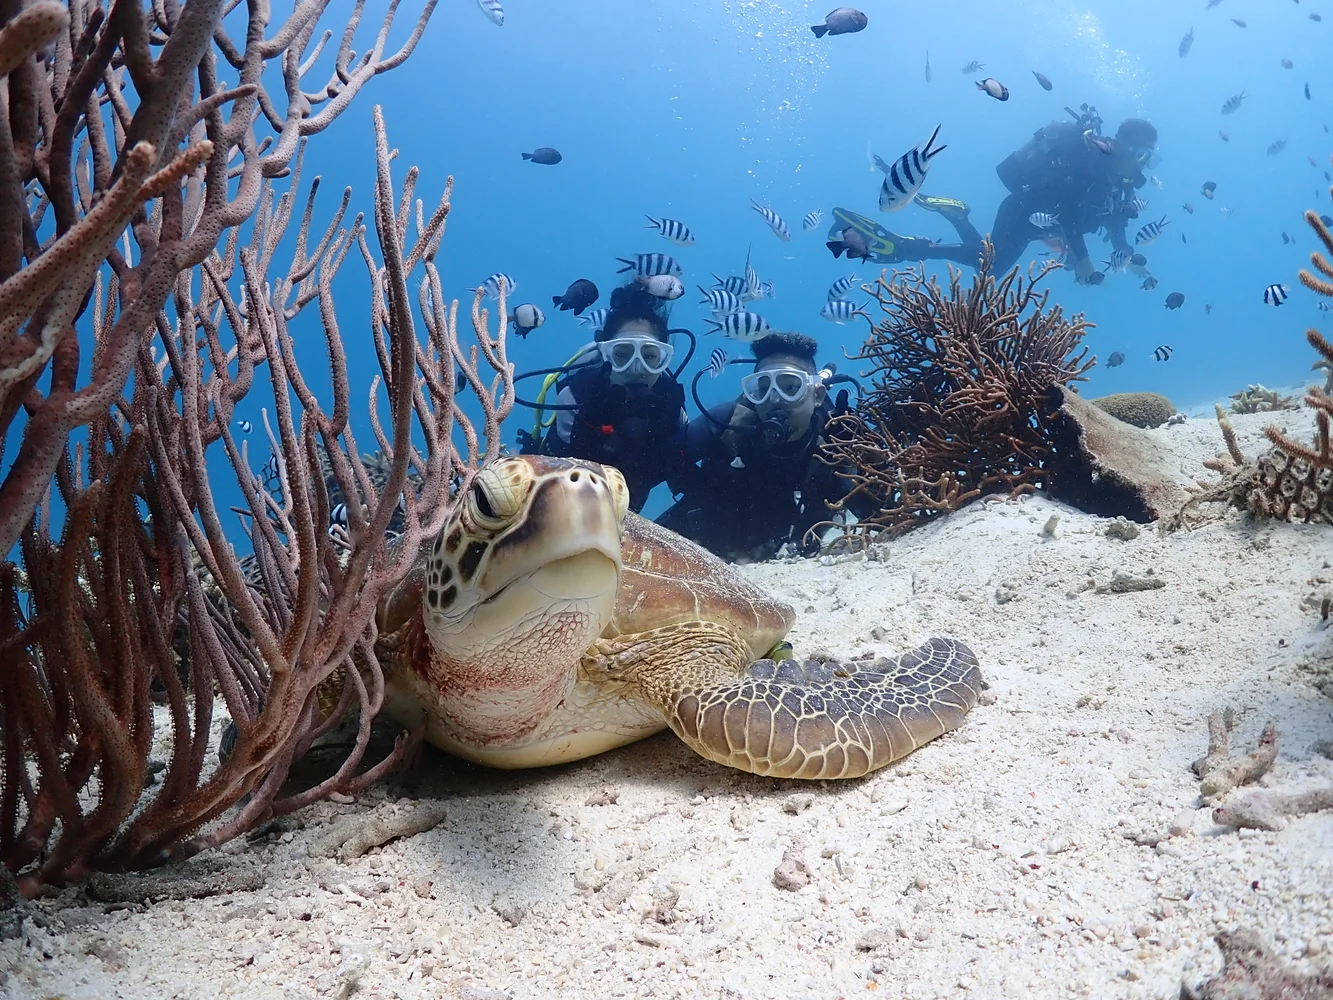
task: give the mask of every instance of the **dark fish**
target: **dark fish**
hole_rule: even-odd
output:
[[[928,50],[927,50],[926,55],[925,70],[924,72],[925,82],[929,84],[932,79],[932,74]]]
[[[859,258],[865,261],[870,260],[872,256],[865,236],[853,227],[847,227],[841,232],[839,240],[829,241],[825,244],[836,259],[845,252],[847,259]]]
[[[1194,41],[1194,32],[1192,27],[1182,38],[1178,47],[1178,54],[1182,59],[1187,55],[1191,48]]]
[[[1205,303],[1205,311],[1206,315],[1211,315],[1212,307],[1211,303]]]
[[[1272,143],[1267,149],[1267,155],[1271,157],[1279,154],[1284,151],[1288,144],[1288,140],[1285,137]]]
[[[1209,0],[1206,6],[1206,10],[1210,10],[1219,5],[1223,0]]]
[[[545,165],[555,165],[562,161],[562,154],[553,147],[539,147],[531,153],[522,153],[523,160]]]
[[[562,296],[553,296],[553,305],[557,307],[562,311],[572,310],[576,316],[580,316],[584,310],[594,304],[600,295],[596,285],[590,280],[580,278],[571,283]]]
[[[1167,345],[1162,345],[1155,349],[1153,355],[1157,361],[1162,362],[1169,360],[1173,352],[1173,348]]]
[[[1247,28],[1247,23],[1243,20],[1236,18],[1229,19],[1236,25],[1241,28]]]
[[[1291,239],[1290,237],[1284,230],[1281,234],[1282,241],[1284,245],[1291,244]]]
[[[1194,214],[1194,210],[1193,206],[1189,203],[1183,203],[1182,208],[1189,214]]]
[[[977,88],[985,92],[993,98],[999,101],[1007,101],[1009,98],[1009,91],[1003,84],[992,78],[986,78],[976,84]]]
[[[1322,213],[1319,217],[1325,227],[1333,227],[1333,217]]]
[[[1181,235],[1182,244],[1187,244],[1186,234],[1182,232]]]
[[[963,67],[962,72],[965,75],[969,75],[980,71],[984,68],[984,64],[974,60],[969,62]]]
[[[1308,82],[1304,83],[1304,95],[1307,101],[1312,99],[1310,89]]]
[[[1208,181],[1203,184],[1201,191],[1202,195],[1211,200],[1214,196],[1217,186],[1216,182]]]
[[[1318,22],[1322,22],[1322,17],[1319,13],[1311,12],[1308,16],[1311,21]]]
[[[1167,297],[1165,301],[1165,308],[1173,310],[1181,307],[1185,300],[1184,294],[1179,292],[1172,292]]]
[[[1105,364],[1106,367],[1112,368],[1123,364],[1126,359],[1126,355],[1120,351],[1114,351],[1108,358]]]
[[[823,24],[811,26],[811,30],[817,38],[822,38],[825,34],[836,35],[859,32],[867,26],[869,18],[862,12],[852,7],[838,7],[828,14]]]
[[[1288,58],[1284,58],[1281,60],[1281,64],[1284,68],[1289,70],[1294,68],[1294,63]]]
[[[1224,130],[1220,129],[1218,133],[1221,140],[1225,142],[1229,142],[1230,137],[1228,132]]]
[[[1051,81],[1043,74],[1037,71],[1033,71],[1034,76],[1041,87],[1046,91],[1050,92],[1053,88]]]

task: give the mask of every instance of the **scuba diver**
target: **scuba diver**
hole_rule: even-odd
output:
[[[1147,184],[1144,170],[1153,158],[1158,135],[1155,127],[1144,119],[1130,118],[1121,123],[1113,139],[1101,135],[1102,120],[1094,107],[1083,104],[1078,112],[1066,107],[1073,120],[1055,121],[1038,130],[1028,142],[998,165],[996,171],[1009,193],[998,207],[990,236],[994,249],[993,273],[1007,273],[1033,240],[1058,237],[1077,282],[1098,285],[1105,279],[1089,256],[1084,236],[1104,229],[1121,266],[1134,253],[1125,236],[1129,221],[1138,216],[1140,207],[1133,192]],[[969,208],[958,200],[917,195],[915,204],[941,215],[956,228],[960,242],[947,245],[919,237],[900,237],[859,214],[836,208],[829,238],[851,226],[864,234],[877,263],[941,259],[975,267],[981,255],[982,238],[969,218]],[[1032,221],[1033,216],[1046,217],[1043,227]],[[1135,265],[1141,269],[1144,262],[1136,254]]]
[[[514,380],[545,374],[548,381],[537,401],[516,400],[539,411],[535,431],[519,431],[520,452],[579,458],[614,466],[622,472],[630,492],[630,509],[641,510],[652,489],[673,473],[679,452],[671,446],[677,432],[687,423],[683,389],[676,377],[693,354],[693,336],[686,330],[668,330],[668,309],[664,301],[651,295],[641,284],[628,284],[616,289],[611,296],[609,314],[593,343],[584,346],[566,366],[523,373]],[[691,349],[675,373],[669,367],[675,350],[668,337],[679,332],[691,338]],[[558,391],[554,405],[543,400],[553,381]],[[543,410],[556,414],[543,438]]]
[[[847,408],[847,391],[839,392],[836,408],[828,400],[828,385],[853,379],[835,374],[831,365],[822,372],[816,366],[817,341],[801,334],[780,332],[751,343],[755,370],[742,378],[740,398],[701,411],[682,432],[684,457],[688,462],[669,483],[681,499],[657,519],[657,523],[688,537],[725,559],[760,559],[772,556],[786,542],[809,554],[804,539],[809,528],[832,516],[824,502],[842,499],[849,489],[818,456],[830,416]]]

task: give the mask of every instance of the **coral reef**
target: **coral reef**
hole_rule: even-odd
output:
[[[457,303],[447,304],[434,262],[450,207],[451,181],[432,212],[415,197],[416,167],[396,186],[382,117],[375,111],[374,242],[361,215],[345,225],[350,190],[322,229],[314,225],[318,177],[301,193],[307,139],[323,131],[369,80],[409,58],[436,4],[427,2],[398,51],[386,50],[398,4],[389,5],[364,53],[352,53],[363,9],[359,4],[326,54],[318,27],[328,3],[315,0],[270,23],[269,5],[204,0],[153,5],[37,0],[0,29],[0,74],[7,74],[0,162],[11,182],[0,186],[0,436],[19,445],[0,483],[0,857],[25,893],[90,872],[150,866],[220,844],[275,815],[372,781],[404,756],[407,742],[358,775],[384,685],[375,652],[377,601],[409,571],[422,544],[451,513],[451,488],[498,452],[498,426],[513,401],[504,343],[504,294],[495,338],[478,292],[471,309],[476,346],[459,344]],[[369,422],[386,467],[368,469],[351,431],[352,389],[333,293],[335,276],[354,247],[372,286],[370,336],[380,365],[370,387]],[[292,796],[278,797],[291,766],[323,731],[316,692],[337,673],[341,706],[361,708],[355,746],[332,777]],[[237,408],[260,385],[271,402],[263,417],[278,482],[267,487],[251,468],[248,440],[232,435]],[[234,511],[253,549],[257,576],[247,579],[213,496],[220,449],[245,499]],[[328,369],[309,379],[296,364],[291,325],[312,305],[326,344]],[[216,692],[236,727],[226,762],[206,761]],[[330,538],[330,475],[353,504],[342,537]],[[474,423],[453,404],[459,370],[475,395],[484,423]],[[166,753],[166,767],[149,785],[150,753]],[[301,79],[322,64],[330,75],[321,87]],[[236,87],[217,84],[223,66],[239,73]],[[285,103],[266,91],[281,79]],[[154,716],[154,690],[166,707]]]
[[[1116,393],[1087,400],[1117,419],[1139,428],[1150,429],[1164,425],[1176,412],[1176,408],[1167,398],[1159,394],[1148,392]]]
[[[1230,411],[1235,414],[1244,414],[1275,411],[1296,408],[1294,397],[1282,395],[1275,390],[1271,390],[1260,384],[1250,384],[1245,391],[1231,395]]]
[[[868,361],[872,386],[853,412],[834,421],[824,459],[850,481],[850,492],[835,508],[872,509],[844,536],[843,545],[901,533],[988,493],[1018,494],[1048,485],[1053,447],[1050,427],[1060,403],[1050,392],[1080,379],[1094,364],[1079,347],[1088,325],[1080,315],[1068,320],[1037,286],[1047,269],[1025,282],[1016,268],[998,280],[991,272],[992,250],[987,246],[978,272],[966,290],[956,269],[950,268],[947,289],[915,269],[881,276],[870,289],[883,314],[855,359]]]
[[[1315,412],[1316,436],[1311,447],[1294,440],[1274,425],[1264,430],[1273,447],[1254,462],[1247,460],[1220,405],[1215,409],[1228,453],[1203,464],[1223,476],[1220,482],[1200,486],[1167,524],[1168,529],[1191,525],[1205,519],[1199,508],[1203,503],[1220,501],[1247,510],[1255,519],[1274,519],[1300,523],[1333,523],[1333,454],[1330,450],[1330,420],[1333,416],[1333,395],[1318,387],[1311,387],[1304,396],[1305,405]],[[1312,251],[1311,264],[1318,273],[1333,279],[1333,235],[1314,211],[1306,211],[1305,218],[1331,257]],[[1306,339],[1322,358],[1321,363],[1333,369],[1333,346],[1314,328],[1307,330]],[[1319,294],[1333,298],[1333,283],[1303,269],[1298,275],[1302,283]]]

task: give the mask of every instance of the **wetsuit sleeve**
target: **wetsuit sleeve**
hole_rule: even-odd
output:
[[[1126,238],[1127,228],[1127,220],[1124,215],[1120,215],[1107,225],[1107,234],[1113,249],[1129,251],[1131,250]]]
[[[577,414],[577,410],[556,410],[555,420],[547,434],[544,449],[547,454],[568,457],[571,444],[574,422]],[[561,405],[575,405],[579,402],[567,385],[558,392],[556,402]]]
[[[1073,226],[1066,226],[1063,230],[1064,239],[1068,258],[1073,263],[1088,257],[1088,252],[1084,236],[1081,232],[1077,232]],[[1071,209],[1071,214],[1075,211]]]

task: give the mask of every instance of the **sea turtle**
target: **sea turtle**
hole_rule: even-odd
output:
[[[505,457],[484,467],[412,574],[387,597],[379,612],[381,662],[386,664],[386,711],[438,747],[481,764],[505,768],[549,765],[587,757],[670,728],[696,752],[714,761],[763,775],[816,779],[863,776],[962,724],[983,683],[975,656],[960,643],[938,639],[896,660],[849,666],[764,660],[794,622],[794,611],[745,580],[734,569],[691,542],[628,511],[628,490],[618,470],[589,462],[547,457]]]

